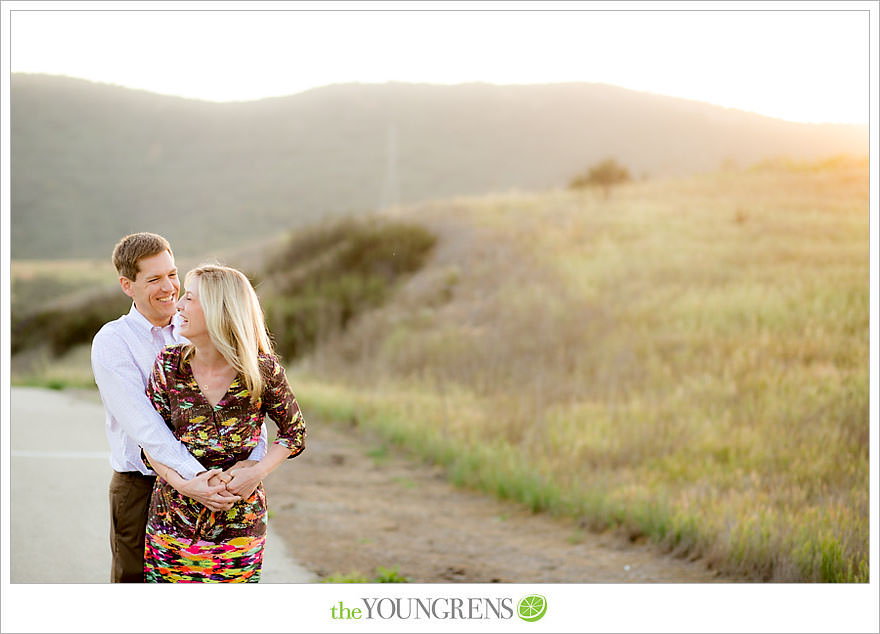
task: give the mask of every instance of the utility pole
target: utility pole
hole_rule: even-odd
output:
[[[396,124],[391,123],[388,128],[387,135],[386,163],[385,176],[380,199],[379,209],[384,210],[398,205],[400,201],[400,189],[398,175],[398,137]]]

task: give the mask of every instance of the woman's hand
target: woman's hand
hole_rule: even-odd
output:
[[[243,501],[249,499],[260,483],[265,476],[265,474],[258,461],[248,460],[236,464],[224,473],[231,476],[231,480],[226,483],[226,487],[229,492],[240,497]]]
[[[239,462],[227,471],[232,475],[232,480],[225,485],[230,493],[240,496],[243,500],[249,498],[263,479],[291,454],[291,450],[282,445],[273,444],[261,461],[257,462],[250,460]],[[240,466],[243,463],[249,463]]]
[[[217,494],[227,499],[230,503],[229,507],[220,508],[216,508],[217,501],[214,501],[214,506],[208,506],[213,510],[227,510],[231,508],[231,504],[241,499],[247,499],[251,495],[252,491],[246,496],[238,496],[228,490],[227,485],[232,481],[234,473],[240,469],[247,467],[251,467],[259,464],[259,461],[247,459],[236,462],[234,465],[225,471],[211,471],[212,474],[207,483],[211,487],[222,487]]]
[[[208,485],[214,487],[221,485],[225,486],[231,479],[232,477],[228,472],[218,471],[213,471],[211,476],[208,480]]]
[[[231,467],[227,469],[224,473],[231,474],[235,471],[243,467],[248,467],[257,465],[260,461],[249,459],[240,460]]]
[[[185,480],[172,468],[156,460],[144,450],[144,454],[155,472],[171,486],[183,495],[191,498],[213,511],[229,510],[240,499],[226,490],[226,482],[222,479],[224,473],[219,470],[213,470],[202,472],[190,480]]]
[[[212,511],[222,511],[229,510],[240,498],[228,492],[226,482],[222,479],[226,477],[221,470],[213,470],[201,473],[191,480],[184,480],[176,485],[170,482],[180,493],[195,500]]]

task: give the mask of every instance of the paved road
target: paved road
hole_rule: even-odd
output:
[[[96,392],[65,391],[61,392],[36,388],[12,387],[11,392],[10,562],[12,583],[108,583],[110,569],[108,487],[111,474],[108,445],[104,431],[104,411]],[[262,577],[263,583],[304,583],[316,581],[318,577],[295,562],[288,553],[284,543],[269,527]]]

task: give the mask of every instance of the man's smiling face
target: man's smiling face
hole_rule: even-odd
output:
[[[176,268],[173,257],[167,250],[158,254],[140,259],[138,263],[138,272],[134,281],[123,276],[119,279],[124,293],[133,298],[136,308],[155,326],[167,326],[175,313],[180,287]]]

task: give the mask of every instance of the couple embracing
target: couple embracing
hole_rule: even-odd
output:
[[[112,582],[259,582],[267,524],[267,509],[262,480],[285,460],[303,452],[306,426],[279,359],[274,355],[258,298],[247,277],[233,268],[207,264],[188,272],[182,296],[172,250],[166,239],[150,232],[126,236],[114,247],[113,258],[123,292],[134,300],[129,313],[103,326],[93,340],[91,354],[93,372],[106,412],[106,426],[114,472],[110,484]],[[264,419],[267,414],[278,427],[278,435],[270,445]]]

